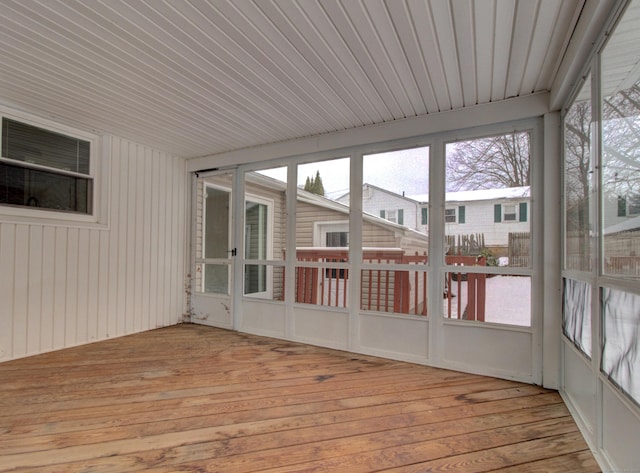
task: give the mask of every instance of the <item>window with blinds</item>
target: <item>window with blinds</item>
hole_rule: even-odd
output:
[[[26,206],[44,209],[85,214],[92,214],[93,177],[90,172],[91,142],[3,117],[1,143],[2,155],[0,159],[0,204],[15,206]]]

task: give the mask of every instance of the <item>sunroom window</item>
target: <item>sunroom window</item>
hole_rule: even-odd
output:
[[[3,116],[1,145],[2,153],[0,160],[0,204],[13,206],[34,207],[43,209],[84,214],[92,214],[93,178],[90,172],[91,141],[85,140],[62,134],[11,119]]]

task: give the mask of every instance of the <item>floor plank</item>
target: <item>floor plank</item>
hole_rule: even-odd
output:
[[[0,471],[77,472],[172,471],[277,472],[328,471],[368,472],[379,471],[401,472],[436,471],[476,472],[495,471],[600,471],[557,392],[515,382],[416,365],[193,325],[181,325],[0,364]]]

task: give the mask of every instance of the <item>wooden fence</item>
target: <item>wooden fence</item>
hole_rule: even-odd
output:
[[[528,267],[530,260],[530,232],[510,232],[508,235],[508,265],[511,267]]]

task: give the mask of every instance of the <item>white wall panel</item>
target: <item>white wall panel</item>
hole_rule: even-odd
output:
[[[532,359],[533,348],[532,343],[532,335],[528,331],[506,330],[483,325],[453,323],[444,325],[442,335],[442,342],[443,350],[442,355],[443,367],[463,371],[480,373],[500,377],[511,378],[519,381],[538,384],[540,381],[533,372]]]
[[[262,300],[251,300],[245,297],[242,302],[242,324],[241,331],[245,331],[250,333],[267,336],[284,338],[286,334],[285,330],[286,322],[285,318],[286,308],[281,302],[274,302]]]
[[[77,224],[72,226],[35,220],[14,222],[0,218],[0,361],[12,359],[173,324],[180,322],[184,308],[184,282],[186,184],[184,160],[117,138],[112,138],[110,160],[109,221],[107,226]]]
[[[640,458],[637,447],[640,436],[640,417],[637,412],[628,402],[623,401],[623,396],[615,392],[613,387],[603,382],[602,405],[602,451],[610,467],[609,471],[618,472],[639,472]]]
[[[360,346],[363,351],[380,356],[385,356],[390,358],[423,363],[428,360],[428,342],[429,336],[428,331],[429,327],[427,318],[419,320],[411,317],[402,317],[383,315],[370,313],[370,314],[360,314],[359,318],[360,336]]]
[[[348,348],[348,314],[343,312],[331,311],[325,309],[321,306],[304,305],[298,305],[294,307],[293,320],[293,338],[304,343],[314,344],[331,348],[344,349]]]
[[[573,415],[579,420],[582,425],[584,434],[589,436],[592,441],[597,423],[597,393],[595,377],[592,371],[591,360],[587,359],[574,348],[570,344],[567,340],[562,340],[562,347],[564,360],[563,393],[574,410]]]

